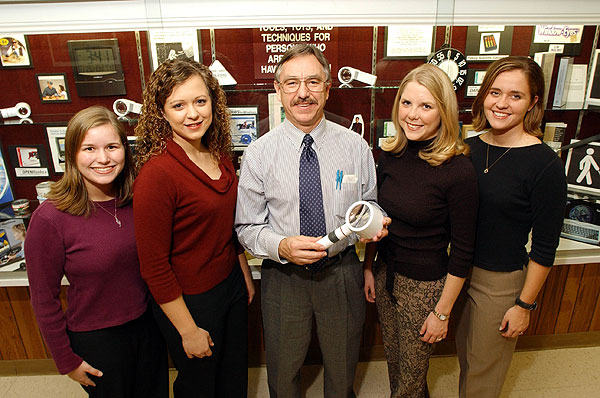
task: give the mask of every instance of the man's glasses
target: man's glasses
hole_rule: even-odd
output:
[[[317,78],[310,78],[306,79],[288,79],[283,82],[277,82],[284,93],[289,94],[296,93],[299,89],[302,83],[304,82],[308,90],[312,92],[320,92],[324,91],[326,82],[323,81]]]

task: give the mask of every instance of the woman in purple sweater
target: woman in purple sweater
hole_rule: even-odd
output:
[[[150,294],[140,275],[134,234],[132,202],[134,173],[132,155],[127,143],[126,133],[114,114],[103,107],[93,106],[77,113],[68,124],[65,140],[65,174],[52,188],[47,200],[39,206],[32,216],[25,245],[31,300],[38,323],[60,373],[65,374],[81,384],[91,397],[168,397],[168,374],[165,344],[148,308]],[[60,297],[63,275],[69,281],[66,312],[62,311]]]

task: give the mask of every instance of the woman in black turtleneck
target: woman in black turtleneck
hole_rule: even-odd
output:
[[[428,397],[426,377],[433,344],[447,337],[449,315],[472,264],[477,216],[478,198],[475,172],[467,156],[468,150],[459,137],[458,112],[457,100],[450,80],[442,70],[432,65],[426,64],[411,71],[402,81],[395,100],[392,117],[397,133],[396,137],[383,143],[378,166],[378,202],[392,219],[388,237],[378,244],[368,244],[365,258],[365,295],[368,302],[376,302],[381,323],[392,397]],[[372,265],[378,251],[377,265]]]

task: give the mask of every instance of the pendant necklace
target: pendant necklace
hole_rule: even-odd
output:
[[[489,149],[490,145],[488,142],[487,146],[486,159],[486,167],[483,172],[486,174],[487,174],[492,167],[505,155],[513,148],[511,147],[510,147],[503,153],[490,165],[489,164]]]
[[[117,200],[116,198],[114,199],[115,203],[114,214],[113,214],[106,209],[97,202],[93,202],[108,214],[113,217],[114,217],[115,223],[119,226],[117,227],[121,228],[122,224],[120,220],[118,219],[117,214]]]

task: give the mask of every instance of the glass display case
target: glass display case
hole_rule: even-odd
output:
[[[115,110],[132,136],[146,81],[158,64],[171,57],[189,57],[212,67],[222,78],[233,78],[223,84],[234,121],[233,125],[234,151],[238,160],[246,146],[282,121],[282,109],[273,92],[273,68],[287,47],[296,42],[309,42],[323,50],[331,64],[333,84],[325,109],[326,117],[363,135],[378,159],[380,140],[393,133],[390,117],[399,82],[412,68],[429,61],[446,70],[456,87],[463,135],[470,134],[471,115],[470,108],[486,68],[493,60],[508,55],[535,56],[545,68],[548,85],[543,130],[548,125],[548,138],[556,147],[600,134],[600,54],[600,2],[594,0],[570,2],[512,0],[492,3],[473,0],[369,1],[305,1],[293,3],[273,0],[241,1],[134,0],[130,1],[0,1],[3,26],[0,30],[0,79],[2,83],[0,139],[5,175],[14,199],[29,199],[34,211],[38,195],[36,184],[61,178],[61,136],[72,114],[86,107],[99,104]],[[47,358],[37,330],[18,347],[0,350],[3,359]],[[550,328],[551,318],[540,320],[540,334],[600,328],[595,314],[595,323],[584,322],[580,307],[571,307],[570,313],[581,318],[581,328],[560,317]],[[366,326],[364,356],[383,354],[368,347],[382,347],[377,328]],[[11,318],[15,330],[0,333],[0,347],[4,345],[1,335],[20,334],[33,320],[30,308],[26,319]],[[563,270],[550,280],[572,296],[571,271]],[[0,288],[5,301],[26,302],[27,292]],[[255,353],[254,362],[262,361],[260,330],[249,331]],[[4,281],[3,286],[28,284],[23,272],[13,283]],[[37,158],[38,162],[24,162],[19,148]],[[250,316],[261,317],[255,303]],[[366,322],[375,323],[372,312]],[[581,261],[599,258],[586,256]]]

